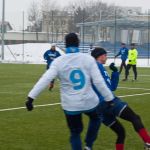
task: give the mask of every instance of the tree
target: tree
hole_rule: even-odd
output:
[[[29,29],[33,32],[36,32],[36,40],[38,40],[38,32],[41,31],[41,13],[37,2],[33,1],[32,1],[31,5],[28,11],[28,19],[30,23],[31,29]]]

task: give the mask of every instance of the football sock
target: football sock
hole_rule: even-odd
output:
[[[116,150],[124,150],[124,144],[116,144]]]
[[[145,143],[150,143],[150,137],[148,133],[145,128],[143,128],[139,130],[138,133],[141,138],[142,138]]]

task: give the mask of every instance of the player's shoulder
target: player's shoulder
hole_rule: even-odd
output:
[[[79,55],[80,55],[85,59],[94,61],[93,60],[95,59],[88,53],[79,53]]]
[[[80,59],[84,61],[95,61],[93,57],[88,54],[82,53],[73,53],[71,54],[66,54],[62,55],[56,59],[58,61],[62,61],[67,59],[71,59],[75,57],[76,59],[80,60]]]

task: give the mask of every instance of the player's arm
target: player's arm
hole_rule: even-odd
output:
[[[34,86],[30,92],[29,91],[28,97],[26,102],[26,106],[29,111],[31,111],[33,109],[33,105],[32,104],[34,99],[38,98],[37,97],[49,84],[57,75],[58,74],[57,67],[56,63],[52,63],[51,67],[49,67],[51,68],[47,70],[39,80]]]
[[[138,51],[136,49],[134,56],[135,61],[136,60],[138,56]]]
[[[120,54],[121,56],[121,51],[119,51],[115,56],[115,58],[119,56]]]
[[[48,58],[47,52],[45,52],[43,56],[43,57],[46,61]]]
[[[102,64],[98,64],[98,67],[107,85],[112,91],[115,91],[117,88],[119,80],[119,73],[117,68],[114,63],[111,63],[109,66],[109,67],[112,71],[111,77],[110,79],[109,75]]]
[[[92,67],[91,69],[90,67],[91,78],[92,76],[92,81],[99,93],[104,97],[105,101],[112,101],[114,98],[114,96],[110,89],[108,88],[104,79],[102,76],[102,75],[98,69],[98,67],[94,59],[91,65]]]
[[[110,82],[111,80],[110,87],[113,92],[114,91],[117,89],[119,81],[119,73],[117,68],[114,63],[111,63],[109,66],[109,67],[112,71],[111,76]]]

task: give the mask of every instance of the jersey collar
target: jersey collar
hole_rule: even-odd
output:
[[[75,53],[79,52],[79,48],[77,47],[69,47],[67,48],[66,49],[66,53]]]

